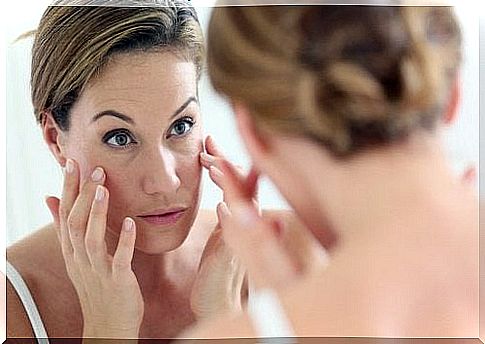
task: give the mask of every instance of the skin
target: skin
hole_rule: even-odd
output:
[[[180,245],[186,237],[197,212],[202,168],[199,162],[199,154],[203,149],[200,111],[198,106],[194,64],[180,61],[174,55],[166,54],[160,59],[160,54],[152,53],[142,57],[120,56],[112,63],[125,68],[106,68],[103,77],[94,81],[72,109],[72,129],[59,137],[60,150],[56,158],[60,161],[67,156],[80,163],[80,180],[85,180],[97,166],[102,166],[107,176],[105,186],[109,189],[112,200],[109,205],[108,229],[115,235],[109,236],[108,246],[112,246],[120,230],[123,218],[129,216],[133,218],[139,230],[136,246],[138,250],[147,254],[153,254],[172,250]],[[175,229],[158,228],[142,220],[139,216],[159,209],[167,209],[177,207],[187,208],[186,214]],[[128,129],[136,142],[124,149],[120,145],[116,146],[116,139],[132,141],[124,132],[110,138],[110,146],[101,140],[108,132],[121,128]],[[133,124],[112,116],[104,116],[93,122],[93,116],[107,110],[115,110],[129,117]],[[177,135],[173,124],[181,126],[181,132],[185,135]],[[190,117],[195,126],[181,120],[185,117]],[[159,72],[150,74],[151,69]]]
[[[79,167],[79,186],[85,185],[95,167],[102,167],[105,175],[103,183],[109,191],[109,206],[105,240],[107,252],[112,255],[117,245],[123,219],[128,216],[134,219],[136,226],[136,252],[133,258],[133,270],[136,275],[146,304],[144,325],[141,334],[149,336],[166,334],[173,335],[179,329],[194,320],[188,299],[203,246],[194,248],[196,241],[205,242],[212,228],[201,228],[199,219],[195,223],[195,234],[187,241],[187,237],[198,212],[202,166],[199,161],[199,153],[203,150],[200,114],[197,101],[186,102],[196,96],[196,75],[193,63],[181,61],[171,54],[152,53],[140,55],[121,55],[114,58],[97,79],[93,80],[81,95],[71,111],[71,126],[69,131],[61,131],[49,116],[43,129],[47,144],[60,164],[65,167],[68,158],[76,162]],[[176,206],[187,208],[186,213],[175,226],[158,227],[147,223],[137,216],[158,209],[172,208]],[[137,143],[124,150],[102,141],[107,132],[122,128],[129,131]],[[175,121],[185,116],[191,116],[195,124],[187,135],[175,138],[171,133]],[[81,207],[69,218],[79,229],[84,209],[94,196],[95,188],[87,186]],[[113,116],[104,116],[93,122],[93,117],[105,110],[115,110],[131,118],[134,123],[129,123]],[[159,318],[157,325],[173,317],[173,330],[166,325],[154,331],[155,308]],[[59,246],[55,248],[56,256],[48,261],[63,261]],[[170,299],[175,300],[176,312],[168,308]],[[10,259],[15,260],[19,256],[13,248]],[[184,104],[188,104],[175,118],[171,118]],[[67,286],[65,275],[57,282]],[[76,303],[71,289],[70,304]],[[78,324],[72,332],[80,336]],[[131,140],[124,133],[125,137],[119,139]],[[117,143],[113,137],[110,143]],[[51,330],[53,336],[57,330]],[[46,231],[53,231],[51,226]]]
[[[205,160],[200,156],[204,149],[200,112],[197,101],[196,76],[194,64],[179,59],[170,53],[153,52],[114,56],[100,75],[90,82],[73,107],[69,131],[61,131],[48,113],[42,128],[45,140],[55,158],[65,171],[62,199],[47,197],[47,204],[53,215],[54,222],[7,249],[7,258],[20,272],[32,293],[50,337],[75,337],[172,338],[197,319],[190,300],[205,294],[205,304],[216,304],[215,310],[221,312],[228,307],[240,307],[240,295],[234,292],[233,284],[241,288],[243,270],[234,271],[231,265],[224,264],[233,258],[220,243],[220,233],[214,232],[218,221],[213,211],[199,210],[202,169],[220,165],[225,159],[212,141],[207,139]],[[25,311],[11,285],[7,283],[8,337],[33,337]],[[160,209],[169,209],[175,207],[184,207],[186,212],[174,226],[158,226],[148,223],[139,216]],[[287,220],[289,230],[303,226],[290,215]],[[135,222],[131,231],[124,231],[123,222],[128,218]],[[244,181],[247,176],[233,167],[233,173]],[[190,117],[195,125],[180,124],[185,117]],[[98,168],[102,177],[93,181],[92,175]],[[115,110],[119,114],[99,116],[107,110]],[[213,280],[214,272],[220,285],[206,282]],[[118,136],[106,136],[115,130]],[[126,149],[118,147],[132,142]],[[104,197],[95,198],[97,192]]]
[[[415,131],[406,142],[368,151],[342,162],[308,139],[256,128],[249,111],[244,103],[233,101],[240,134],[257,169],[270,178],[305,223],[322,225],[309,227],[316,237],[337,236],[337,241],[326,269],[303,275],[295,274],[291,257],[272,232],[267,222],[258,215],[241,188],[224,168],[221,181],[227,201],[219,206],[224,241],[244,264],[257,286],[272,288],[278,295],[296,336],[476,337],[478,330],[478,262],[477,221],[478,206],[474,190],[454,176],[441,146],[440,128],[433,133]],[[243,313],[199,323],[196,327],[182,334],[180,338],[253,337],[258,336],[247,313]],[[446,111],[447,119],[456,112],[458,89],[456,85]],[[309,212],[309,208],[317,208],[321,212]]]

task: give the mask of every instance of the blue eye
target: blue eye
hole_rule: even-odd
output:
[[[174,135],[180,137],[185,135],[190,132],[195,123],[194,124],[194,120],[190,117],[184,117],[174,123],[169,133],[169,137]]]
[[[116,129],[118,130],[113,130],[104,135],[103,139],[103,143],[104,142],[109,145],[118,148],[126,148],[137,142],[133,139],[133,137],[129,131]]]

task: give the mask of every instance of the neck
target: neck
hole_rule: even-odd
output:
[[[473,224],[478,213],[477,203],[473,196],[453,173],[440,147],[438,137],[417,137],[406,144],[386,148],[381,152],[377,151],[365,153],[346,162],[339,163],[331,172],[325,174],[325,183],[321,178],[313,180],[313,188],[318,191],[320,208],[325,209],[331,224],[337,233],[339,246],[354,242],[361,243],[367,239],[378,245],[386,239],[397,244],[407,239],[416,240],[416,236],[457,238],[458,241],[470,238],[475,234]],[[318,170],[316,166],[310,170]],[[314,164],[320,164],[317,159]]]
[[[147,254],[135,248],[132,263],[132,269],[136,276],[141,290],[144,297],[148,297],[152,295],[158,296],[162,290],[166,292],[168,288],[176,282],[172,273],[171,275],[171,266],[174,265],[176,260],[178,259],[180,248],[171,252],[167,252],[158,254]],[[116,249],[118,242],[118,236],[107,230],[106,237],[107,246],[109,255],[113,255]]]

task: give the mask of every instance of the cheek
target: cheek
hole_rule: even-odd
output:
[[[198,188],[201,179],[202,173],[202,166],[200,163],[200,154],[203,150],[202,141],[198,145],[194,145],[191,147],[186,149],[183,154],[179,154],[176,158],[177,168],[177,174],[181,181],[182,185],[189,189],[193,190]]]
[[[72,159],[76,161],[79,167],[80,175],[81,185],[89,178],[96,167],[100,166],[104,167],[102,162],[104,162],[100,151],[93,149],[93,145],[85,140],[81,139],[75,139],[70,141],[67,152],[67,156]]]
[[[133,211],[132,207],[136,208],[137,204],[136,201],[140,192],[136,187],[137,180],[136,169],[130,170],[130,168],[125,166],[117,166],[117,163],[110,164],[105,161],[101,166],[105,169],[106,175],[105,185],[109,191],[109,199],[108,220],[110,228],[120,228],[124,217],[133,215]]]

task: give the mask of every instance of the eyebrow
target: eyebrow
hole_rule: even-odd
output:
[[[135,121],[130,117],[126,115],[115,110],[106,110],[99,113],[98,113],[92,118],[91,123],[95,122],[96,121],[105,116],[110,116],[118,118],[130,124],[134,125]],[[170,119],[174,118],[176,116],[180,113],[192,102],[198,102],[196,98],[192,96],[186,100],[184,104],[183,104],[171,115]]]
[[[192,96],[193,97],[189,97],[183,105],[178,108],[170,118],[171,119],[172,119],[185,109],[192,101],[198,103],[196,97]]]
[[[134,124],[134,120],[130,117],[117,111],[113,110],[106,110],[99,113],[94,116],[91,122],[92,123],[105,116],[112,116],[120,119],[128,123],[133,124]]]

